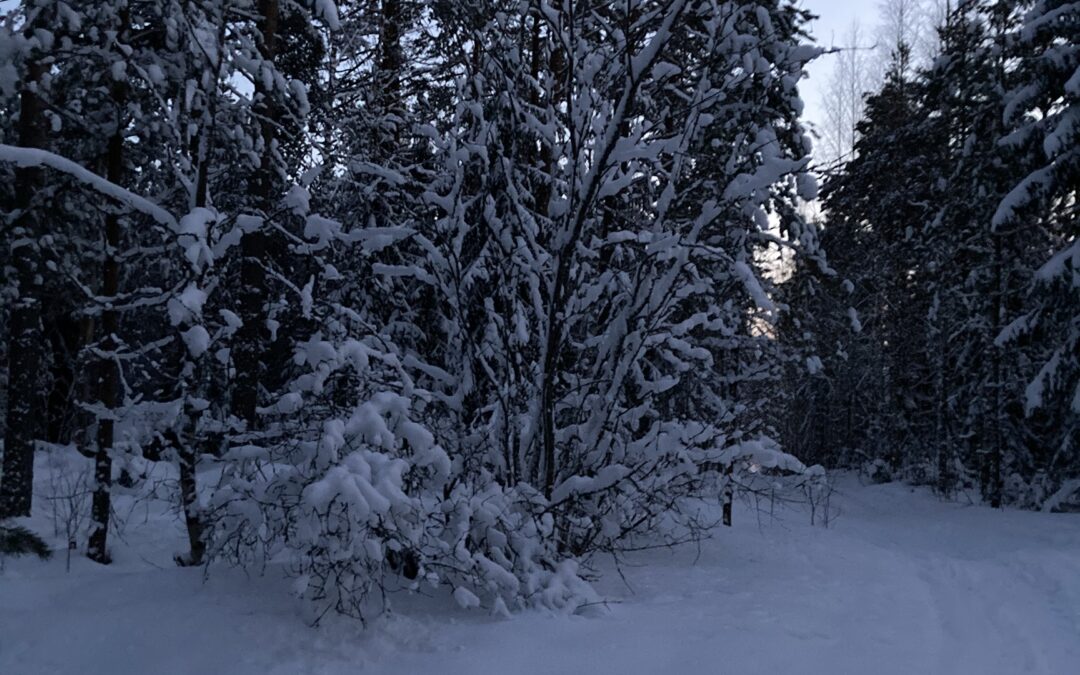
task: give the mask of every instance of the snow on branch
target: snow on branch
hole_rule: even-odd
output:
[[[105,179],[73,161],[51,152],[35,148],[24,148],[0,143],[0,161],[13,163],[20,167],[48,167],[67,174],[86,184],[101,193],[127,206],[150,216],[162,224],[175,229],[178,223],[173,215],[156,204]]]

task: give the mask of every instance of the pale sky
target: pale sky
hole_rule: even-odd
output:
[[[810,31],[820,45],[827,47],[842,43],[843,36],[856,17],[867,32],[871,33],[878,23],[878,0],[801,0],[801,5],[820,17],[810,25]],[[810,64],[808,70],[809,78],[803,81],[800,91],[806,106],[804,116],[810,121],[820,125],[822,121],[822,104],[821,97],[826,90],[834,59],[833,55],[824,55]]]

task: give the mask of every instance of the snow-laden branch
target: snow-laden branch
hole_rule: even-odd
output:
[[[153,202],[105,179],[73,161],[46,150],[0,144],[0,161],[13,163],[20,167],[47,167],[65,173],[86,184],[101,193],[129,207],[152,217],[162,224],[174,229],[178,226],[173,215]]]

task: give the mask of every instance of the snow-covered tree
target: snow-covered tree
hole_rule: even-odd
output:
[[[49,65],[61,89],[37,88],[28,74],[43,34],[9,35],[17,84],[35,96],[51,90],[52,141],[16,138],[0,147],[0,159],[40,190],[62,188],[69,202],[48,215],[58,263],[34,268],[94,329],[79,336],[73,371],[91,373],[73,399],[83,413],[73,442],[97,464],[90,556],[107,561],[111,497],[118,490],[138,490],[148,462],[169,462],[189,540],[178,564],[291,560],[300,592],[324,607],[366,616],[389,587],[449,584],[460,603],[504,610],[529,604],[570,607],[592,596],[577,567],[593,553],[623,551],[648,534],[672,541],[695,537],[707,526],[685,500],[715,490],[714,472],[729,482],[745,462],[800,472],[804,467],[769,438],[769,389],[785,357],[775,328],[786,307],[776,301],[767,253],[780,247],[822,267],[816,229],[797,217],[796,202],[815,196],[797,86],[806,63],[820,51],[804,42],[807,14],[787,1],[635,0],[627,4],[520,2],[301,2],[297,0],[146,2],[115,0],[76,10],[62,4],[67,62]]]
[[[1052,253],[1034,272],[1023,314],[1002,325],[996,344],[1010,346],[1027,334],[1043,348],[1038,371],[1029,379],[1022,406],[1031,423],[1041,428],[1047,437],[1046,449],[1038,453],[1032,464],[1045,484],[1034,486],[1035,502],[1050,505],[1078,490],[1080,420],[1080,302],[1076,301],[1080,280],[1080,223],[1077,187],[1080,183],[1080,4],[1075,2],[1041,1],[1028,6],[1021,26],[1011,35],[1012,57],[1018,60],[1016,85],[1010,90],[1004,114],[1006,132],[1000,143],[1007,148],[1028,148],[1032,161],[1028,171],[1001,201],[990,223],[995,232],[1037,232]]]
[[[852,281],[847,289],[826,281],[815,289],[807,269],[798,271],[787,291],[799,307],[795,338],[806,337],[824,360],[824,376],[803,382],[797,405],[824,413],[807,423],[818,431],[802,437],[821,438],[845,416],[863,418],[853,427],[876,432],[852,442],[875,446],[865,457],[902,470],[911,479],[934,482],[943,493],[977,484],[990,504],[1052,505],[1075,490],[1075,328],[1076,304],[1069,270],[1075,236],[1074,124],[1067,80],[1075,71],[1076,50],[1066,37],[1076,12],[1039,6],[1025,17],[1015,2],[959,2],[939,31],[940,53],[925,70],[895,68],[880,92],[869,97],[857,157],[825,182],[825,246],[840,277]],[[855,309],[866,342],[849,334],[844,320],[849,307]],[[851,462],[849,445],[834,453],[819,443],[816,451],[839,462]]]

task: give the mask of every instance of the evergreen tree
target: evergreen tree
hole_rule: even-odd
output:
[[[1004,113],[1005,131],[1000,144],[1026,154],[1025,172],[1001,201],[990,225],[1001,236],[1014,231],[1030,239],[1033,233],[1042,251],[1051,250],[1051,255],[1034,270],[1022,315],[1005,307],[996,344],[1015,350],[1017,342],[1039,368],[1030,374],[1021,405],[1030,425],[1044,441],[1023,455],[1024,468],[1037,479],[1029,491],[1034,504],[1053,505],[1077,490],[1080,471],[1080,422],[1080,304],[1077,300],[1080,222],[1077,211],[1080,176],[1080,80],[1076,77],[1080,62],[1080,3],[1049,0],[1031,4],[1020,26],[1010,34],[1010,55],[1018,61],[1015,84],[1009,91]],[[1018,317],[1006,324],[1004,314]]]
[[[1074,489],[1075,420],[1068,401],[1075,386],[1071,340],[1076,305],[1069,288],[1070,228],[1075,219],[1075,189],[1067,178],[1071,145],[1056,145],[1056,139],[1073,133],[1065,75],[1076,70],[1068,61],[1076,52],[1054,30],[1066,28],[1071,11],[1051,12],[1048,21],[1038,19],[1045,7],[1027,15],[1023,29],[1014,2],[960,2],[939,30],[940,53],[927,69],[905,76],[903,48],[880,92],[868,98],[859,155],[826,180],[824,242],[837,278],[815,279],[814,269],[801,265],[784,290],[798,320],[785,328],[791,338],[825,360],[817,378],[794,374],[791,383],[799,391],[791,405],[815,412],[801,427],[788,427],[788,438],[829,462],[850,463],[852,449],[876,445],[863,459],[883,460],[916,481],[933,481],[943,494],[977,484],[990,504],[1015,503],[1031,506],[1057,502]],[[874,431],[859,438],[846,437],[838,453],[823,442],[847,417],[850,427]],[[862,334],[852,335],[845,319],[853,317]],[[1046,250],[1061,251],[1050,265],[1044,264]],[[1043,388],[1061,395],[1047,406]],[[1048,48],[1055,65],[1043,62]]]

